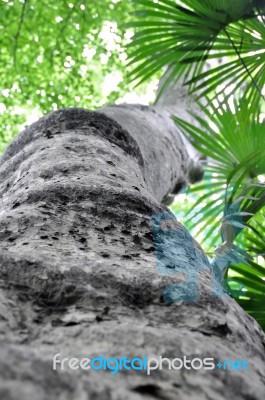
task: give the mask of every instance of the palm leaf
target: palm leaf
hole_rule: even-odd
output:
[[[190,79],[187,81],[193,93],[197,93],[198,99],[208,95],[216,97],[221,93],[216,89],[222,84],[221,91],[228,90],[231,85],[240,91],[242,84],[248,85],[245,93],[250,103],[259,104],[265,82],[265,29],[263,19],[256,16],[264,12],[264,9],[253,9],[251,3],[247,0],[226,0],[220,1],[210,0],[202,2],[198,0],[187,0],[180,2],[164,0],[153,1],[147,0],[137,0],[136,20],[129,25],[138,30],[133,40],[128,46],[129,52],[130,64],[139,64],[131,73],[131,79],[136,80],[140,83],[148,79],[159,70],[168,65],[173,69],[171,78],[186,76],[191,64],[195,64],[191,71]],[[221,58],[228,58],[219,66],[202,73],[202,68],[206,61],[210,59],[218,60]]]

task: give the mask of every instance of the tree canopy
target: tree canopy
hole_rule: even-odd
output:
[[[47,0],[40,1],[34,0],[0,0],[0,75],[1,79],[0,90],[0,115],[1,149],[22,129],[25,122],[35,120],[44,113],[61,108],[72,106],[92,109],[114,102],[132,90],[133,84],[129,85],[125,68],[126,52],[126,45],[133,33],[127,26],[133,6],[130,1],[109,0],[82,2],[81,0],[52,2]],[[141,88],[137,93],[143,93],[145,89]]]

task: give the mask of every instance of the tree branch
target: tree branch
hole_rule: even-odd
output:
[[[18,41],[21,33],[22,27],[24,21],[25,15],[26,6],[28,2],[28,0],[24,0],[21,13],[20,18],[18,29],[16,34],[14,38],[15,42],[14,47],[14,66],[16,66],[16,57],[18,45]]]

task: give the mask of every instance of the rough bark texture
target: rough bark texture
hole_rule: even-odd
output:
[[[106,107],[101,113],[75,109],[61,110],[44,117],[21,133],[8,148],[0,162],[1,185],[0,224],[1,253],[0,258],[1,295],[0,312],[0,373],[3,378],[0,387],[0,400],[34,399],[87,400],[164,399],[263,400],[265,391],[264,335],[258,325],[228,296],[213,296],[211,288],[214,282],[215,291],[221,293],[222,289],[201,249],[184,228],[170,216],[169,222],[174,228],[174,235],[163,239],[163,235],[158,236],[155,245],[153,239],[157,232],[167,232],[168,226],[158,227],[156,216],[168,210],[160,203],[165,195],[186,179],[193,166],[177,130],[168,116],[154,107],[128,106]],[[57,352],[65,357],[90,358],[101,355],[108,357],[164,356],[169,358],[182,357],[214,357],[218,360],[231,359],[245,359],[250,363],[248,372],[216,369],[211,371],[169,370],[156,371],[150,376],[138,371],[124,371],[112,376],[109,371],[52,370],[52,359]],[[200,273],[200,295],[197,301],[187,302],[185,296],[196,292],[193,279],[185,286],[171,286],[183,280],[183,272],[194,278]],[[165,302],[166,294],[170,299],[179,301]]]

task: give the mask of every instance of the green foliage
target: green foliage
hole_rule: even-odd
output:
[[[203,241],[211,239],[211,249],[218,243],[219,235],[212,235],[220,229],[222,244],[214,250],[215,256],[213,266],[220,269],[226,278],[226,285],[228,290],[249,313],[256,318],[261,325],[265,327],[264,299],[265,287],[265,268],[264,257],[265,253],[264,226],[265,186],[265,138],[264,123],[255,119],[252,107],[245,101],[237,102],[231,98],[215,106],[211,104],[201,107],[201,115],[192,115],[201,127],[194,126],[179,118],[174,117],[175,122],[190,139],[197,150],[208,157],[208,163],[206,170],[211,177],[206,187],[200,184],[193,189],[199,196],[194,206],[195,210],[188,212],[188,220],[192,229],[201,224],[198,233],[203,233],[208,224],[208,232],[203,236]],[[198,188],[205,191],[201,197]]]
[[[128,84],[124,71],[124,61],[126,57],[125,46],[129,39],[129,31],[125,26],[133,6],[130,2],[113,0],[92,0],[85,2],[78,0],[67,1],[33,0],[0,0],[0,112],[1,150],[12,137],[21,130],[26,119],[32,120],[37,118],[46,112],[65,107],[76,107],[95,108],[114,101],[128,92]],[[116,87],[109,87],[109,83],[118,75],[120,79]]]
[[[176,123],[198,151],[207,157],[205,179],[200,183],[188,189],[172,208],[179,215],[186,226],[204,245],[208,254],[213,258],[213,266],[222,272],[225,279],[224,283],[232,296],[265,328],[265,313],[264,309],[265,289],[265,251],[264,228],[265,184],[265,128],[264,124],[265,48],[265,1],[237,0],[184,0],[180,1],[166,0],[137,0],[138,7],[135,20],[131,26],[138,30],[130,46],[130,64],[135,65],[131,78],[139,84],[166,66],[170,72],[161,89],[161,94],[169,83],[173,84],[183,77],[191,95],[199,106],[200,113],[192,114],[195,124],[191,124],[181,118],[173,117]]]
[[[229,291],[246,310],[248,312],[265,328],[265,315],[264,308],[265,292],[264,287],[265,283],[264,279],[265,273],[265,263],[264,265],[265,247],[264,230],[265,212],[264,208],[252,217],[247,227],[239,236],[238,243],[246,249],[249,254],[253,255],[253,260],[249,260],[247,264],[241,262],[237,264],[233,263],[230,265],[229,272],[229,277],[227,280],[227,286]]]
[[[233,115],[230,119],[231,128],[229,136],[227,133],[228,126],[222,125],[222,119],[226,113],[219,115],[219,110],[212,117],[211,123],[219,120],[219,132],[215,134],[216,145],[211,142],[213,131],[205,125],[203,130],[189,126],[185,121],[175,118],[180,127],[195,140],[194,146],[205,154],[209,154],[209,148],[213,148],[206,168],[208,179],[188,190],[191,195],[195,195],[197,199],[185,216],[184,221],[191,231],[196,229],[211,256],[216,256],[213,260],[213,266],[221,270],[226,280],[226,285],[228,290],[250,314],[254,316],[263,327],[265,327],[264,301],[265,291],[265,241],[264,237],[265,195],[265,151],[264,147],[265,139],[264,124],[254,122],[247,127],[239,123],[236,130],[233,123]],[[218,151],[223,145],[227,146],[227,154]],[[208,140],[209,145],[205,150],[201,145]],[[239,112],[234,117],[238,117]]]
[[[133,41],[129,46],[130,51],[131,64],[138,63],[130,76],[139,83],[143,82],[163,67],[170,65],[172,71],[164,85],[183,76],[190,87],[191,94],[197,92],[197,97],[201,98],[207,95],[216,96],[221,93],[225,93],[225,89],[234,91],[242,87],[242,82],[246,87],[244,95],[257,106],[262,89],[265,83],[265,35],[264,16],[257,18],[265,9],[265,3],[252,2],[248,0],[225,0],[221,1],[211,0],[206,1],[196,0],[175,1],[171,0],[160,0],[155,2],[150,0],[137,0],[138,9],[136,12],[137,20],[129,25],[138,29]],[[203,72],[203,67],[207,60],[220,60],[221,58],[225,59],[220,65]],[[204,86],[207,80],[207,87]]]
[[[190,189],[191,193],[197,193],[198,198],[193,207],[187,214],[187,220],[191,229],[197,228],[197,234],[203,234],[202,242],[208,241],[208,246],[214,254],[213,266],[222,272],[228,290],[250,314],[254,316],[263,327],[265,327],[264,299],[265,293],[265,264],[264,260],[265,252],[264,226],[265,190],[265,132],[264,122],[256,119],[251,105],[245,101],[237,101],[231,96],[228,100],[216,105],[212,103],[205,106],[200,105],[200,115],[192,114],[198,126],[176,117],[173,118],[185,135],[187,135],[197,150],[208,157],[208,162],[206,170],[211,178]],[[199,192],[204,189],[204,193]]]

